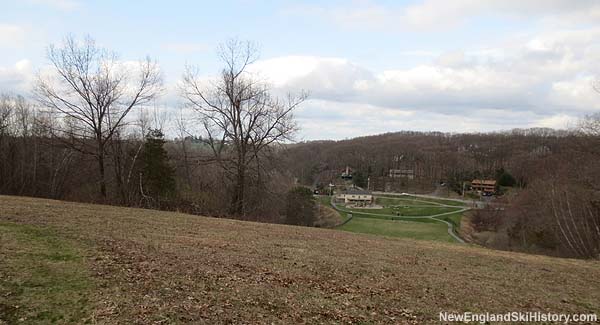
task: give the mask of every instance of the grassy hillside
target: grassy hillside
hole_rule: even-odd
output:
[[[440,311],[502,312],[520,310],[565,313],[600,313],[600,263],[503,252],[455,244],[382,237],[331,230],[255,223],[198,217],[182,214],[16,197],[0,197],[0,279],[0,323],[80,322],[119,323],[184,323],[188,322],[223,323],[429,323],[437,320]]]
[[[429,219],[415,220],[382,220],[375,218],[371,218],[355,217],[349,222],[338,228],[338,229],[346,231],[394,237],[409,238],[423,240],[434,240],[448,242],[456,242],[447,232],[447,225]]]

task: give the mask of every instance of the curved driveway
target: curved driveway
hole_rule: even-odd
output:
[[[463,244],[466,242],[457,235],[454,229],[454,225],[446,220],[438,219],[436,218],[443,216],[457,213],[461,213],[471,209],[468,207],[463,207],[462,209],[433,215],[423,216],[404,216],[400,217],[386,214],[382,214],[366,212],[359,212],[348,210],[338,207],[334,200],[334,195],[331,198],[331,206],[336,210],[342,212],[349,213],[353,216],[355,214],[363,214],[382,217],[390,218],[391,220],[414,219],[429,219],[446,224],[448,228],[447,230],[448,234],[452,237],[458,242]],[[438,206],[445,207],[460,208],[457,206],[448,205],[434,202]],[[424,202],[429,203],[433,202],[415,199],[414,201]],[[347,219],[344,223],[348,222],[351,219]],[[428,198],[434,198],[427,196],[422,196]],[[387,194],[385,193],[377,193],[380,194]],[[397,197],[398,195],[396,192],[395,194]],[[453,200],[456,201],[463,201],[459,200]]]

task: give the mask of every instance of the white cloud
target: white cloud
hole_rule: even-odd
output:
[[[596,79],[590,76],[580,77],[568,80],[559,81],[552,83],[549,101],[550,102],[563,107],[567,110],[572,110],[578,112],[592,113],[600,110],[600,93],[595,91],[593,85]]]
[[[348,64],[347,59],[333,58],[328,58],[312,56],[287,56],[258,61],[251,66],[249,70],[254,73],[259,73],[266,76],[273,85],[279,87],[283,86],[291,80],[301,78],[309,74],[309,73],[317,71],[320,65],[326,65],[331,67],[342,66]]]
[[[344,103],[312,99],[304,104],[297,113],[297,117],[302,129],[302,134],[297,140],[332,139],[340,139],[379,134],[387,132],[396,132],[401,130],[422,131],[463,132],[499,131],[506,130],[508,125],[512,128],[525,128],[544,125],[565,126],[558,122],[550,123],[558,118],[551,119],[538,116],[529,112],[519,112],[488,109],[483,109],[466,114],[455,115],[415,110],[407,110],[395,109],[366,104]]]
[[[25,36],[26,34],[25,29],[19,26],[10,24],[4,24],[0,23],[0,48],[13,48],[21,46],[25,40]]]
[[[0,66],[0,91],[5,92],[12,92],[24,95],[27,95],[30,90],[34,74],[30,60],[24,59],[15,63],[13,66],[5,67]]]
[[[371,71],[344,58],[289,56],[260,61],[251,68],[271,82],[276,88],[285,91],[309,90],[312,99],[298,115],[311,138],[326,138],[318,135],[326,131],[319,128],[326,124],[328,132],[339,133],[345,137],[405,129],[418,130],[467,131],[496,130],[540,126],[564,128],[582,115],[600,110],[600,94],[593,90],[591,82],[600,76],[600,32],[600,28],[547,32],[525,39],[517,39],[510,46],[444,53],[427,63],[407,68]]]
[[[575,23],[593,22],[600,18],[600,2],[592,0],[530,0],[526,1],[518,0],[491,0],[485,1],[463,0],[448,1],[440,0],[426,0],[403,9],[401,15],[401,20],[410,26],[427,29],[437,29],[464,24],[472,17],[489,16],[498,16],[530,19],[538,17],[549,21],[559,21]]]
[[[310,91],[311,95],[317,98],[326,99],[334,99],[338,100],[342,98],[348,99],[355,94],[355,88],[360,86],[359,85],[362,80],[373,78],[371,72],[343,58],[325,58],[310,56],[289,56],[260,61],[254,64],[250,69],[253,72],[258,73],[260,77],[264,77],[270,83],[275,87],[282,88],[289,88],[297,90],[301,89]]]
[[[406,29],[419,30],[444,30],[450,27],[460,26],[468,22],[472,17],[493,16],[527,19],[538,18],[549,24],[573,25],[584,22],[595,23],[600,19],[600,2],[593,0],[580,0],[576,1],[568,0],[489,0],[485,1],[473,0],[424,0],[408,6],[390,5],[383,5],[368,0],[364,1],[355,1],[338,6],[297,6],[286,11],[288,13],[316,16],[332,21],[345,28],[358,29],[368,28],[384,31],[390,31]]]
[[[544,127],[558,129],[567,129],[576,126],[578,121],[579,117],[572,116],[564,114],[558,114],[549,117],[543,118],[536,122],[532,124],[532,127]]]

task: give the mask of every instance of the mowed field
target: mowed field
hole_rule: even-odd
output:
[[[426,217],[441,214],[446,214],[435,218],[439,220],[444,220],[453,224],[454,229],[459,228],[462,215],[461,210],[465,207],[463,203],[454,201],[439,199],[418,198],[407,195],[400,195],[396,196],[376,196],[375,203],[382,208],[355,208],[347,207],[343,204],[337,204],[341,210],[337,211],[340,216],[340,222],[348,218],[348,213],[352,213],[353,218],[335,229],[353,232],[393,237],[450,242],[458,242],[455,238],[448,234],[448,226],[442,222]],[[317,198],[322,205],[331,207],[331,196],[321,196]],[[458,213],[450,213],[456,211]]]
[[[0,323],[102,323],[106,324],[199,323],[215,324],[222,323],[280,324],[299,323],[437,323],[439,312],[480,312],[539,311],[561,313],[600,313],[600,263],[496,251],[464,245],[377,236],[332,230],[245,222],[147,210],[83,204],[17,197],[0,196]]]
[[[409,238],[423,240],[434,240],[448,242],[456,242],[447,232],[447,225],[428,219],[414,221],[412,220],[384,220],[359,217],[355,217],[350,221],[337,229],[352,232],[394,237]]]

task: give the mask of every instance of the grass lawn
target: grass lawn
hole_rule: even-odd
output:
[[[438,324],[439,311],[504,313],[508,311],[540,311],[569,314],[580,313],[600,313],[600,263],[498,251],[466,245],[361,234],[344,231],[209,218],[169,212],[16,197],[0,196],[0,323],[13,324],[26,317],[23,323],[56,323],[149,324]],[[427,230],[413,228],[428,223],[406,222],[406,236],[427,237]],[[383,230],[405,223],[376,220]]]
[[[422,206],[430,206],[433,204],[432,203],[420,201],[419,200],[407,199],[388,197],[381,196],[377,196],[376,198],[375,196],[375,203],[379,205],[386,206],[399,205]]]
[[[445,206],[432,200],[423,202],[419,199],[411,199],[392,197],[382,197],[376,196],[376,203],[385,206],[380,209],[347,208],[340,204],[341,208],[350,211],[354,217],[351,221],[336,229],[341,230],[387,236],[448,242],[456,242],[447,232],[447,226],[440,222],[427,218],[418,219],[402,217],[421,216],[430,216],[460,210],[461,206]],[[455,227],[459,227],[461,212],[451,215],[438,217],[439,219],[451,222]],[[330,197],[319,197],[320,203],[330,206]],[[348,217],[346,212],[338,211],[343,218]]]
[[[436,204],[440,204],[459,207],[460,206],[464,206],[466,205],[462,202],[442,199],[432,198],[417,197],[409,195],[402,195],[400,194],[396,196],[396,195],[395,195],[388,194],[380,196],[378,194],[378,197],[392,198],[397,198],[405,200],[415,200],[429,202]],[[420,203],[423,204],[423,202]]]
[[[375,199],[376,204],[383,206],[383,208],[379,209],[343,208],[353,212],[356,216],[363,217],[367,217],[383,219],[396,219],[397,216],[428,216],[450,212],[458,210],[462,207],[462,203],[456,202],[450,207],[441,205],[453,201],[428,199],[424,200],[420,198],[405,196],[400,197],[378,196]],[[391,215],[387,218],[382,216],[373,216],[368,214],[380,214]]]
[[[0,222],[0,288],[0,324],[4,321],[10,324],[15,323],[37,324],[42,323],[80,323],[87,317],[90,309],[88,297],[93,284],[80,250],[70,242],[63,239],[47,228],[3,222]]]
[[[447,242],[456,242],[453,238],[447,234],[447,225],[428,219],[423,219],[423,221],[384,220],[361,218],[354,218],[338,229],[352,232],[373,234],[394,237],[399,237],[426,240],[431,240]]]
[[[449,222],[453,224],[455,228],[459,228],[460,226],[460,222],[462,217],[462,213],[458,213],[454,214],[451,214],[438,217],[435,218],[437,219],[444,220]]]
[[[396,207],[388,207],[380,209],[372,209],[350,208],[344,208],[351,211],[356,214],[370,214],[368,213],[383,214],[393,216],[402,216],[427,216],[450,212],[459,210],[459,208],[445,207],[436,207],[430,206],[426,207],[414,206],[400,206]]]

